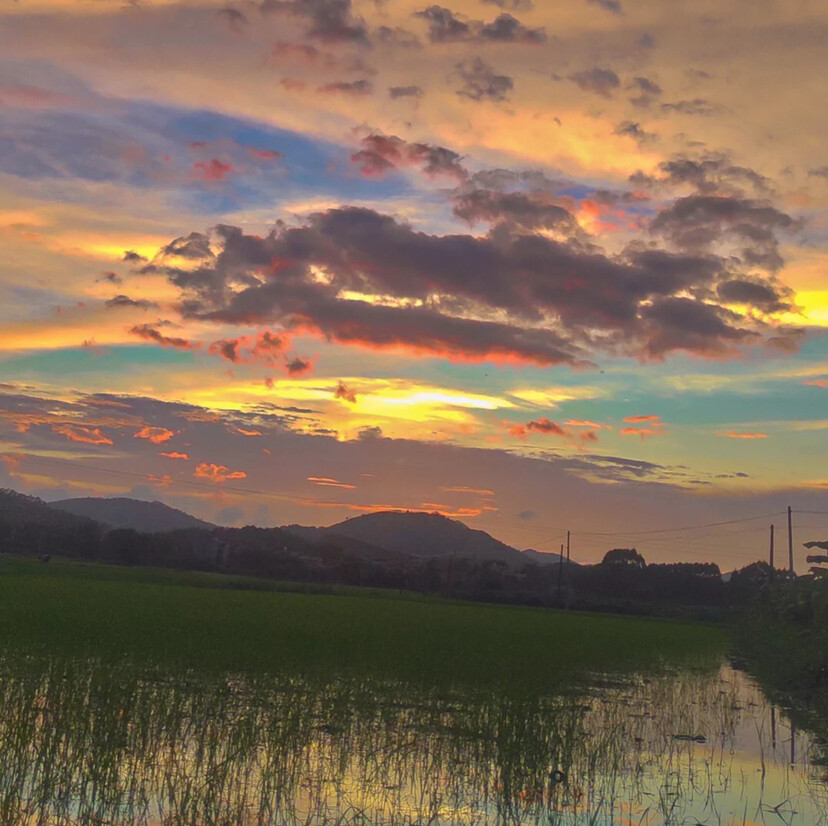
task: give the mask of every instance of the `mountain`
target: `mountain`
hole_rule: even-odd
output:
[[[521,552],[526,562],[532,562],[544,565],[559,565],[562,557],[559,553],[538,551],[534,549],[525,549]],[[563,562],[564,566],[568,565],[571,567],[581,567],[581,565],[571,560],[568,563],[564,555]]]
[[[377,548],[383,548],[397,553],[420,557],[469,557],[477,559],[491,559],[519,565],[525,561],[521,552],[495,539],[484,531],[471,529],[461,522],[433,513],[385,511],[355,517],[322,529],[309,529],[298,526],[291,526],[285,529],[312,541],[320,541],[320,530],[327,536],[339,536],[361,541]]]
[[[128,498],[99,498],[87,497],[61,500],[49,503],[51,508],[68,513],[88,518],[113,529],[131,529],[144,533],[168,532],[181,529],[196,528],[212,529],[216,526],[157,501],[150,502]]]
[[[0,553],[49,555],[58,553],[70,556],[82,556],[97,548],[102,527],[90,519],[53,509],[48,504],[37,498],[6,489],[0,489]]]

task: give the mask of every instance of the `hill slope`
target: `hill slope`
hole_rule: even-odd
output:
[[[463,523],[437,514],[387,511],[354,517],[324,529],[326,534],[344,536],[399,553],[422,557],[447,557],[451,556],[498,560],[519,565],[525,561],[521,552],[495,539],[484,531],[471,529]]]
[[[97,498],[90,497],[61,500],[50,503],[50,507],[65,512],[91,519],[108,527],[118,529],[126,528],[146,533],[164,532],[192,528],[215,528],[212,524],[196,518],[184,512],[168,506],[158,501],[150,502],[128,498]]]

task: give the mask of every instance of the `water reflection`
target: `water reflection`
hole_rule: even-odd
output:
[[[587,687],[555,695],[517,695],[425,688],[353,677],[322,680],[290,676],[214,678],[139,670],[137,666],[18,658],[3,662],[0,685],[0,823],[5,824],[352,824],[808,824],[828,823],[828,797],[817,767],[808,763],[809,743],[743,674],[725,667],[717,673],[680,672],[647,676],[596,676]]]

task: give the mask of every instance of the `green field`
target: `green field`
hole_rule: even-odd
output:
[[[262,582],[209,574],[53,562],[47,565],[5,558],[0,565],[0,647],[9,652],[99,658],[103,660],[131,659],[197,669],[244,672],[367,673],[380,677],[544,690],[587,672],[657,668],[665,664],[694,662],[715,667],[728,643],[724,630],[698,624],[443,601],[387,592],[331,589],[331,593],[292,593],[275,583],[272,590],[251,590]]]

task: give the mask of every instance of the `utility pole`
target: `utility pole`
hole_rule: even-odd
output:
[[[774,525],[773,522],[770,526],[770,544],[769,553],[770,575],[770,580],[773,581],[774,577]]]
[[[794,564],[793,551],[792,528],[792,510],[790,505],[787,508],[788,543],[789,561],[789,575],[792,582],[794,579]]]
[[[566,555],[567,563],[571,562],[570,561],[570,532],[571,531],[567,530],[566,539]]]
[[[557,591],[558,597],[558,602],[561,603],[562,579],[564,546],[561,542],[560,549],[559,559],[558,574]]]

